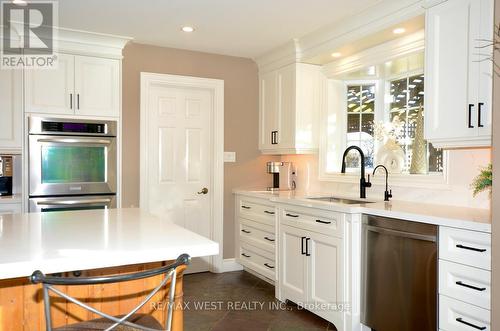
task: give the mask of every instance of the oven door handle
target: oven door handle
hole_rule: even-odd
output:
[[[83,200],[59,200],[41,201],[37,201],[36,204],[42,206],[56,206],[61,205],[59,206],[78,205],[94,204],[101,203],[109,203],[113,200],[111,199],[87,199]]]
[[[36,140],[38,141],[36,142],[57,143],[82,143],[95,144],[99,144],[108,145],[112,143],[111,140],[99,139],[77,138],[41,138]]]

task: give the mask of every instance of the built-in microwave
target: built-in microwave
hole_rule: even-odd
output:
[[[29,117],[29,192],[30,198],[37,197],[100,194],[115,194],[117,185],[117,162],[116,121],[101,121],[51,118]]]

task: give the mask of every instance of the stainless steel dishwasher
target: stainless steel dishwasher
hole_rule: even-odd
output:
[[[363,216],[362,259],[362,306],[361,319],[363,324],[377,331],[437,331],[437,303],[438,299],[437,288],[437,226],[426,224],[373,216]]]

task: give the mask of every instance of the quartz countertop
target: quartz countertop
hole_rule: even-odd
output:
[[[151,262],[174,260],[181,254],[186,253],[193,257],[211,256],[219,254],[219,244],[177,225],[168,220],[158,218],[140,209],[110,209],[81,211],[0,215],[0,279],[5,279],[29,276],[37,269],[45,273],[51,273],[93,269]]]
[[[369,200],[374,203],[363,203],[350,205],[339,203],[319,201],[307,199],[311,197],[332,196],[332,194],[318,193],[313,193],[294,191],[281,191],[277,192],[246,190],[234,190],[233,193],[253,197],[263,198],[278,203],[283,203],[300,206],[349,213],[356,213],[386,217],[431,224],[483,232],[491,233],[491,212],[487,209],[478,209],[444,205],[433,204],[393,200],[389,202]],[[335,194],[335,197],[340,197],[359,200],[359,197],[344,196]]]

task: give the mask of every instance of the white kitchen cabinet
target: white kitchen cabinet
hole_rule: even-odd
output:
[[[32,113],[99,116],[119,117],[120,101],[120,60],[63,54],[58,54],[58,65],[56,69],[34,70],[26,70],[26,83],[25,94],[26,112]]]
[[[0,153],[19,153],[22,149],[22,139],[23,133],[22,126],[23,118],[22,97],[23,95],[22,70],[9,70],[5,69],[0,71]]]
[[[56,68],[52,69],[25,69],[25,106],[26,112],[33,113],[60,114],[74,114],[74,55],[58,54],[58,63]]]
[[[491,146],[492,82],[493,65],[490,59],[493,50],[489,41],[493,40],[493,0],[454,0],[441,3],[428,9],[426,15],[426,67],[425,71],[426,83],[425,128],[425,138],[436,147],[446,147],[450,148]]]
[[[299,63],[295,63],[273,71],[260,74],[260,105],[259,148],[263,154],[304,154],[317,152],[318,147],[318,119],[326,80],[320,71],[321,66]]]
[[[120,106],[120,60],[99,58],[84,56],[75,56],[75,90],[76,98],[75,113],[78,115],[86,115],[109,116],[118,117]]]
[[[307,302],[307,265],[305,249],[307,236],[306,232],[300,229],[284,225],[280,229],[280,273],[280,290],[283,297],[299,304]]]

